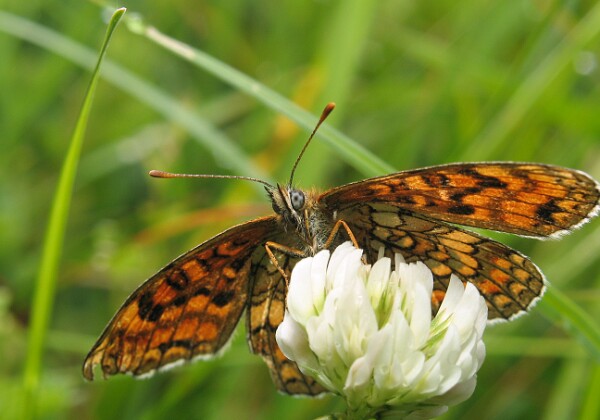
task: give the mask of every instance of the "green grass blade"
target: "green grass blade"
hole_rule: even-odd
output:
[[[591,420],[600,418],[600,398],[597,397],[600,395],[600,364],[597,364],[590,369],[589,374],[590,376],[588,385],[586,388],[586,392],[581,412],[580,419],[585,420]]]
[[[536,337],[519,337],[503,334],[497,335],[486,333],[485,340],[487,354],[498,356],[518,356],[555,358],[568,360],[573,359],[583,359],[589,357],[589,353],[583,349],[579,342],[572,338]]]
[[[193,137],[197,141],[208,149],[219,161],[226,155],[232,171],[239,174],[269,180],[264,172],[251,162],[239,147],[209,122],[196,113],[191,111],[169,95],[120,66],[107,59],[103,63],[102,79],[107,81],[135,97],[169,119],[184,127]],[[44,26],[12,14],[0,11],[0,30],[18,38],[23,39],[48,50],[73,62],[85,68],[93,68],[96,57],[93,51],[78,43]],[[262,192],[262,186],[256,187]]]
[[[543,413],[540,418],[543,420],[558,420],[572,418],[581,396],[582,386],[582,379],[585,378],[589,362],[586,360],[569,360],[561,364],[559,371],[559,377],[550,393]]]
[[[316,43],[318,49],[311,61],[310,67],[306,69],[305,73],[317,79],[317,95],[313,103],[320,104],[335,100],[338,107],[334,114],[334,119],[338,121],[344,120],[351,110],[348,104],[354,90],[354,85],[360,78],[361,60],[368,52],[368,44],[369,34],[374,24],[375,12],[380,5],[376,2],[350,1],[337,3],[327,15],[327,21],[323,24],[327,29]],[[341,165],[347,165],[342,159],[337,159],[338,151],[325,142],[317,141],[312,144],[306,157],[311,163],[310,168],[299,166],[298,178],[305,185],[322,185],[324,179],[328,179]],[[367,175],[380,175],[382,171],[365,168],[363,172]],[[295,158],[295,148],[289,152],[288,159]],[[310,156],[322,156],[322,159],[310,159]],[[386,172],[391,172],[392,168],[388,167]],[[348,31],[349,26],[353,31]]]
[[[572,61],[575,55],[587,44],[600,34],[600,3],[597,3],[554,50],[537,66],[516,90],[503,109],[498,112],[497,117],[487,125],[477,139],[471,143],[471,147],[464,154],[478,160],[485,160],[496,155],[501,147],[503,141],[526,116],[528,112],[552,82]]]
[[[24,394],[23,408],[24,412],[24,418],[31,418],[35,416],[36,399],[39,387],[42,356],[49,321],[52,311],[57,275],[77,167],[80,155],[85,131],[89,117],[95,89],[98,83],[100,66],[112,35],[126,9],[122,8],[115,11],[109,23],[105,38],[82,106],[62,169],[52,205],[48,226],[44,241],[42,258],[37,278],[31,316],[31,327],[29,331],[27,351],[23,378]]]
[[[579,338],[594,358],[600,362],[600,330],[596,321],[579,306],[556,288],[549,286],[539,304],[540,308],[546,316],[558,322],[566,323],[566,328]]]
[[[207,54],[186,44],[167,36],[151,26],[145,24],[139,19],[127,19],[128,27],[134,32],[142,35],[173,53],[187,60],[218,78],[255,98],[275,110],[284,114],[308,130],[312,130],[316,123],[316,119],[313,115],[269,88],[239,71]],[[369,176],[392,172],[395,169],[339,131],[326,124],[319,130],[319,135],[339,152],[340,156],[357,169]]]

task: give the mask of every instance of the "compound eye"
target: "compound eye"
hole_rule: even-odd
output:
[[[305,197],[303,192],[298,190],[291,190],[290,193],[290,198],[292,206],[294,210],[299,211],[304,207],[305,201]]]

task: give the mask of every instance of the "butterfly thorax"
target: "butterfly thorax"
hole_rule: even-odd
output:
[[[327,239],[327,232],[331,231],[333,222],[321,208],[317,199],[318,194],[314,191],[306,191],[295,188],[291,186],[285,186],[278,184],[275,188],[266,188],[272,203],[273,209],[278,217],[279,222],[286,232],[295,232],[298,240],[297,246],[308,254],[314,255],[318,250],[323,249],[325,243]]]

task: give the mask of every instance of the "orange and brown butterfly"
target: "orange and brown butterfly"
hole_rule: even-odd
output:
[[[600,186],[594,179],[580,171],[544,164],[503,162],[461,163],[423,168],[360,181],[319,193],[295,188],[292,182],[297,163],[319,126],[335,105],[329,104],[294,165],[288,185],[273,186],[263,181],[240,177],[264,183],[276,214],[235,226],[175,259],[136,289],[111,320],[85,359],[82,372],[87,379],[93,379],[95,366],[99,365],[105,376],[121,373],[143,376],[184,362],[213,356],[225,347],[245,310],[248,339],[251,350],[263,357],[279,390],[286,393],[315,395],[325,390],[312,379],[302,374],[295,363],[285,358],[275,341],[275,332],[284,315],[287,278],[298,259],[353,237],[354,242],[363,249],[368,261],[373,262],[382,246],[387,254],[401,253],[407,261],[422,261],[434,272],[435,284],[432,299],[435,308],[442,302],[451,273],[475,285],[487,302],[490,320],[509,320],[525,312],[543,294],[545,279],[539,269],[524,255],[499,243],[453,225],[457,224],[488,229],[541,239],[558,237],[578,227],[597,214],[599,208]],[[154,171],[151,175],[170,178],[177,175]],[[180,175],[203,177],[228,177],[205,175]]]

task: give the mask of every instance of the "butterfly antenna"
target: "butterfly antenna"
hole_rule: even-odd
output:
[[[198,174],[187,174],[171,173],[163,171],[157,170],[151,170],[149,173],[150,176],[157,178],[206,178],[229,179],[234,179],[250,181],[260,183],[266,186],[271,190],[275,187],[267,182],[257,178],[245,176],[229,175]]]
[[[308,146],[316,133],[320,126],[334,109],[336,105],[332,101],[325,106],[325,107],[321,115],[319,120],[311,134],[309,138],[304,145],[293,166],[290,177],[289,184],[287,184],[291,186],[295,172],[299,162]]]

